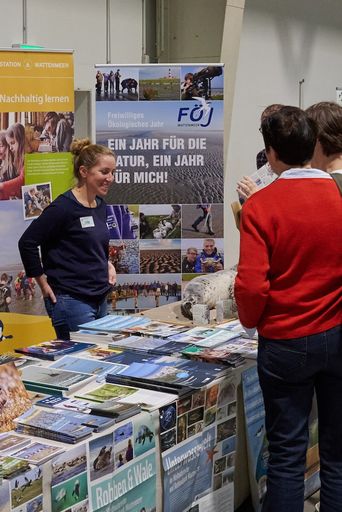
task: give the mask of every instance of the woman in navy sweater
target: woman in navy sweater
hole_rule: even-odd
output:
[[[114,179],[115,159],[112,151],[101,145],[91,144],[90,139],[74,140],[71,146],[71,151],[74,156],[74,173],[77,184],[71,189],[57,197],[28,228],[19,240],[19,249],[25,270],[27,276],[35,278],[41,289],[47,311],[59,339],[70,339],[70,331],[77,330],[79,324],[104,316],[107,312],[106,295],[115,281],[115,269],[108,259],[109,233],[106,222],[106,205],[103,199]],[[41,251],[41,258],[39,254],[39,246]]]

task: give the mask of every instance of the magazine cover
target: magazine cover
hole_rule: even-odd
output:
[[[73,356],[64,356],[55,362],[48,367],[63,370],[72,371],[77,373],[90,374],[96,375],[98,377],[103,376],[109,371],[113,368],[113,364],[99,360],[82,358]]]
[[[56,409],[63,409],[76,412],[90,413],[91,411],[89,403],[85,401],[61,396],[49,395],[35,402],[35,406]]]
[[[237,333],[228,332],[223,330],[218,330],[218,331],[198,341],[194,342],[194,344],[203,347],[208,348],[212,348],[217,347],[239,336]]]
[[[3,478],[10,478],[15,475],[23,472],[29,469],[29,463],[26,461],[17,458],[13,456],[1,456],[0,459],[1,474]]]
[[[80,385],[84,385],[90,382],[95,378],[89,374],[51,368],[50,367],[30,366],[22,370],[22,380],[26,383],[31,383],[48,388],[54,388],[66,390],[71,390]]]
[[[127,332],[136,332],[147,335],[151,335],[164,338],[187,330],[186,326],[170,324],[163,322],[151,321],[148,323],[126,328]]]
[[[115,419],[110,417],[102,416],[97,415],[88,413],[72,411],[65,411],[64,413],[65,417],[74,422],[78,422],[82,425],[87,426],[92,428],[94,432],[99,432],[114,425]]]
[[[226,365],[235,368],[241,366],[245,364],[245,360],[240,353],[236,351],[232,351],[229,344],[228,345],[224,344],[219,346],[215,348],[206,348],[194,345],[189,346],[182,351],[183,355],[191,359],[200,361]]]
[[[51,340],[53,341],[47,341],[36,345],[32,345],[28,347],[18,348],[15,349],[15,352],[21,353],[35,357],[43,359],[53,360],[66,354],[80,351],[88,349],[97,346],[93,343],[85,343],[73,341]]]
[[[107,359],[107,362],[115,363],[116,367],[112,369],[110,373],[116,373],[123,369],[134,362],[144,362],[153,361],[157,357],[153,354],[151,354],[141,351],[134,351],[127,348],[119,354],[117,354]]]
[[[244,357],[251,359],[256,359],[257,357],[258,345],[258,341],[251,339],[247,339],[243,337],[239,337],[234,339],[230,342],[217,348],[220,349],[224,349],[229,350],[233,353],[240,353]]]
[[[192,341],[193,344],[208,348],[212,348],[227,342],[239,336],[239,333],[233,331],[229,331],[219,328],[194,327],[183,334],[186,336],[199,338]],[[186,338],[183,340],[186,341]]]
[[[7,452],[12,451],[18,450],[24,446],[27,446],[32,441],[29,438],[15,434],[14,432],[8,432],[6,433],[0,434],[0,454],[2,455]]]
[[[105,361],[112,356],[115,355],[122,353],[122,349],[107,348],[104,346],[96,346],[96,347],[85,350],[82,354],[85,358],[89,358],[97,360]]]
[[[128,396],[135,394],[139,389],[131,387],[117,386],[110,384],[105,384],[97,388],[90,390],[83,394],[75,394],[75,397],[85,400],[93,401],[102,403],[107,402],[121,401]]]
[[[172,342],[167,339],[151,337],[137,336],[130,336],[122,340],[110,343],[109,347],[115,347],[136,352],[142,352],[148,354],[165,355],[169,355],[178,354],[184,349],[189,346],[188,344],[179,342]]]
[[[12,420],[19,416],[31,407],[31,402],[28,394],[20,377],[20,375],[14,364],[12,362],[0,365],[0,432],[5,432],[13,429],[15,425]]]
[[[152,321],[144,317],[136,317],[128,315],[108,315],[101,318],[93,321],[82,324],[78,327],[81,329],[98,330],[110,332],[114,332],[128,327],[132,327],[136,325],[141,325],[146,324]]]
[[[161,406],[174,400],[174,395],[172,394],[160,392],[150,389],[142,389],[126,386],[122,386],[108,383],[101,386],[82,395],[74,395],[84,400],[87,400],[94,403],[93,409],[99,408],[101,403],[101,409],[110,411],[117,403],[124,404],[134,404],[139,405],[142,409],[153,410]]]
[[[79,421],[65,416],[64,411],[52,410],[46,410],[41,408],[33,407],[20,417],[16,419],[17,429],[19,431],[24,431],[45,437],[50,434],[50,438],[67,442],[74,442],[82,439],[92,434],[93,430],[89,427],[81,425]]]
[[[31,464],[39,465],[43,463],[52,458],[58,454],[64,451],[64,449],[54,446],[43,443],[38,442],[34,442],[27,447],[23,449],[12,453],[12,456],[25,460]]]
[[[21,356],[13,352],[7,352],[0,354],[0,364],[5,364],[11,362],[16,362]]]
[[[176,342],[170,341],[167,339],[165,344],[150,350],[151,355],[152,354],[170,356],[180,357],[181,355],[182,350],[184,350],[191,345],[188,345],[190,344],[180,342]]]
[[[121,402],[115,402],[108,407],[103,408],[101,404],[97,402],[93,402],[91,405],[91,412],[95,414],[102,414],[106,416],[115,418],[117,422],[123,421],[130,417],[140,413],[142,409],[139,404],[133,403],[133,404]]]
[[[238,319],[234,319],[236,320],[232,320],[225,322],[221,323],[217,326],[221,329],[223,329],[229,331],[236,332],[240,333],[245,332],[243,327]]]
[[[147,359],[135,362],[129,363],[127,367],[118,371],[108,373],[106,377],[107,382],[111,381],[112,375],[118,379],[128,377],[137,381],[154,382],[161,385],[165,384],[166,386],[199,388],[208,384],[217,378],[225,374],[230,370],[226,366],[190,361],[175,357],[165,356],[157,357],[151,359]],[[124,364],[124,360],[120,361]]]
[[[70,333],[71,338],[73,341],[88,342],[92,342],[96,343],[105,344],[111,341],[116,338],[119,339],[126,336],[126,334],[115,334],[102,331],[91,330],[83,329],[78,330],[78,331]]]

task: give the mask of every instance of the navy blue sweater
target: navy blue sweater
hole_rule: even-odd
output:
[[[106,204],[101,198],[97,198],[97,208],[87,208],[78,202],[70,190],[69,191],[57,197],[27,229],[19,240],[19,250],[27,276],[32,277],[40,276],[45,273],[49,284],[55,293],[65,293],[83,300],[102,300],[111,287],[108,281],[108,255],[109,233],[106,222]],[[41,250],[41,259],[39,253],[39,246]]]

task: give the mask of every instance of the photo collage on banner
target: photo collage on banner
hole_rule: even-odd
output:
[[[207,512],[211,510],[233,510],[234,502],[234,481],[236,446],[236,403],[237,375],[223,379],[205,389],[198,389],[190,396],[179,400],[173,404],[163,407],[159,410],[160,428],[160,447],[162,454],[164,498],[164,504],[163,511],[168,512],[182,512],[187,509],[196,512]]]
[[[117,283],[109,299],[109,313],[134,312],[164,305],[180,300],[187,283],[197,275],[224,269],[223,196],[224,183],[223,168],[223,65],[195,65],[152,65],[130,66],[103,65],[95,67],[96,125],[97,143],[110,147],[116,155],[116,171],[115,180],[106,198],[110,233],[109,257],[117,269]]]
[[[0,339],[6,340],[6,335],[12,335],[5,324],[9,317],[3,318],[2,313],[41,315],[46,315],[40,290],[34,279],[26,277],[18,250],[18,240],[31,221],[38,217],[46,207],[60,194],[72,186],[72,160],[69,150],[74,131],[74,74],[72,53],[35,51],[4,50],[0,53],[2,65],[0,69],[0,233],[2,244],[0,255]],[[13,323],[20,324],[17,316],[15,323],[13,315]]]

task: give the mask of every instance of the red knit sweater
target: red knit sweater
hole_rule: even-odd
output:
[[[333,180],[321,171],[312,170],[313,177],[299,177],[301,170],[291,170],[286,172],[275,182],[254,194],[243,206],[241,228],[240,257],[235,287],[235,294],[241,323],[248,328],[257,327],[259,333],[266,338],[277,339],[297,338],[321,332],[340,324],[342,320],[342,200],[337,187]]]
[[[2,183],[2,186],[0,190],[0,200],[7,200],[12,198],[12,196],[18,198],[18,199],[22,197],[22,193],[21,188],[24,184],[24,167],[23,165],[18,176]]]

